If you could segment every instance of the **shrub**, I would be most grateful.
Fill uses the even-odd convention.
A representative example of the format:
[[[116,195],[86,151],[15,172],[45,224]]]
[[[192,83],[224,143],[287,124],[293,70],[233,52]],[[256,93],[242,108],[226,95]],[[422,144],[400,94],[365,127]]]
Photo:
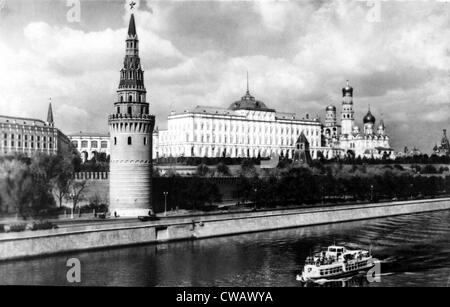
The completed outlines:
[[[427,165],[422,169],[421,173],[424,174],[435,174],[437,173],[437,169],[432,165]]]
[[[31,230],[35,231],[36,230],[52,229],[57,228],[57,225],[48,221],[39,221],[41,222],[36,222],[32,224],[32,226]]]
[[[20,232],[25,230],[27,226],[27,224],[12,224],[11,226],[10,224],[9,231],[12,232]]]
[[[404,170],[403,166],[398,164],[395,164],[394,167],[396,169],[402,171]]]

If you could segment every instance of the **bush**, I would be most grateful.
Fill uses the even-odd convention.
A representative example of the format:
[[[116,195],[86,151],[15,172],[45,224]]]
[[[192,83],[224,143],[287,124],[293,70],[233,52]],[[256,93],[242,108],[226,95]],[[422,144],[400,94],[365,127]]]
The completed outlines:
[[[10,224],[9,231],[12,232],[20,232],[26,230],[27,224],[12,224],[11,226]]]
[[[432,165],[427,165],[422,169],[421,173],[424,174],[436,174],[438,172],[436,168]]]
[[[32,226],[31,230],[35,231],[36,230],[53,229],[57,228],[57,225],[48,221],[42,221],[40,222],[36,222],[32,224]]]

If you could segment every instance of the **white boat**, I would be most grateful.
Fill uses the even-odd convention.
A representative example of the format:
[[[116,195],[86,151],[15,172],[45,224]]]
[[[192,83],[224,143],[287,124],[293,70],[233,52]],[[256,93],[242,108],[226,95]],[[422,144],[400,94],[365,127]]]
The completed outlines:
[[[303,282],[312,281],[323,279],[334,279],[357,274],[362,271],[366,271],[373,267],[374,265],[371,253],[365,250],[350,250],[343,246],[332,245],[327,248],[327,250],[317,253],[312,256],[307,257],[301,275],[299,274],[296,279]]]

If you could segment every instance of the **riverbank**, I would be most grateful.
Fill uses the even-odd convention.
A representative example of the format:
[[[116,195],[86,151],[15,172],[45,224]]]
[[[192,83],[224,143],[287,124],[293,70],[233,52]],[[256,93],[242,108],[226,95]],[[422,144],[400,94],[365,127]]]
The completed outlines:
[[[371,204],[361,204],[338,206],[265,211],[261,212],[246,212],[215,215],[202,215],[176,218],[150,222],[137,222],[127,223],[121,222],[104,224],[80,225],[58,229],[42,230],[28,232],[1,234],[0,239],[0,260],[31,257],[74,251],[143,244],[147,244],[180,240],[188,240],[227,235],[295,227],[341,222],[415,213],[450,209],[450,198],[442,198],[440,199],[405,201]]]

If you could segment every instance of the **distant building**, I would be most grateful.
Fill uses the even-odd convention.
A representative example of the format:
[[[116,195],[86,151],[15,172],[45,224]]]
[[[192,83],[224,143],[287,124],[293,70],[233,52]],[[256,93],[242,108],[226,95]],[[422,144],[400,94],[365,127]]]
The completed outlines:
[[[224,108],[204,106],[197,106],[193,109],[178,113],[172,112],[168,117],[168,129],[159,131],[157,148],[159,157],[229,157],[233,158],[240,157],[269,157],[274,153],[281,156],[292,158],[295,150],[295,143],[302,131],[303,131],[310,145],[311,154],[313,158],[317,158],[317,153],[321,148],[321,124],[318,118],[299,118],[295,113],[282,113],[270,108],[250,94],[247,80],[247,90],[240,100],[232,103],[228,108]]]
[[[109,144],[110,140],[109,133],[95,133],[81,132],[77,133],[73,133],[67,134],[74,148],[80,153],[83,163],[95,157],[99,154],[105,154],[107,159],[110,154],[110,146]]]
[[[439,145],[436,144],[433,149],[433,151],[436,155],[441,156],[449,156],[450,154],[450,144],[446,134],[446,129],[443,129],[443,135],[441,139],[441,141]]]
[[[353,105],[353,89],[347,81],[347,85],[342,90],[343,97],[341,115],[341,124],[337,125],[336,107],[331,105],[326,108],[326,113],[325,122],[322,131],[324,139],[324,145],[326,148],[323,153],[324,158],[343,157],[348,156],[366,158],[380,158],[384,157],[395,158],[394,152],[389,143],[390,139],[386,132],[386,128],[382,119],[377,127],[375,125],[375,118],[369,109],[363,120],[363,130],[361,131],[355,123]]]
[[[52,107],[50,102],[46,121],[37,119],[0,115],[0,155],[6,155],[18,153],[30,156],[35,153],[56,154],[65,154],[70,153],[71,146],[69,138],[57,128],[54,125]]]

